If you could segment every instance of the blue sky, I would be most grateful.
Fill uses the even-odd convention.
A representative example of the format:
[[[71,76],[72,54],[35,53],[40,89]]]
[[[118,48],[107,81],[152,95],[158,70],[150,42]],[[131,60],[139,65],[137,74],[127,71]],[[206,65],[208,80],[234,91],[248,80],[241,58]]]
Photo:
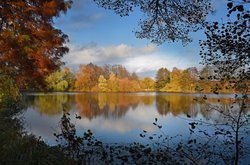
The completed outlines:
[[[174,66],[183,69],[193,66],[200,68],[199,62],[201,61],[199,54],[200,49],[198,41],[204,38],[204,35],[202,31],[191,34],[193,42],[184,47],[181,43],[171,43],[167,42],[159,46],[153,44],[148,40],[136,38],[133,32],[138,29],[138,20],[143,16],[138,10],[126,17],[121,17],[113,12],[99,7],[91,0],[74,0],[72,8],[68,11],[66,15],[63,14],[55,20],[55,27],[60,29],[69,36],[70,42],[66,44],[70,49],[69,53],[63,58],[67,66],[75,70],[77,69],[79,64],[86,64],[91,62],[102,66],[104,64],[122,64],[131,72],[135,72],[139,75],[144,76],[149,76],[154,77],[157,70],[161,67],[165,67],[171,70]],[[208,20],[222,20],[221,18],[225,19],[226,7],[226,0],[214,0],[213,4],[216,14],[208,16]]]

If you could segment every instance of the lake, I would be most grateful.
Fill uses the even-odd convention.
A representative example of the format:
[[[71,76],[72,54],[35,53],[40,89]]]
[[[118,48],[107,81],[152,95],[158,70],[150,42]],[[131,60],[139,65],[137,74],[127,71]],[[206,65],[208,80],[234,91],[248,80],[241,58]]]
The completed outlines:
[[[189,139],[195,133],[199,137],[198,133],[207,136],[206,134],[215,135],[223,135],[216,138],[215,141],[219,140],[224,141],[223,137],[230,138],[234,138],[234,135],[228,135],[224,134],[225,130],[230,129],[235,125],[227,116],[231,117],[238,114],[240,104],[234,102],[234,95],[220,95],[206,94],[205,98],[203,94],[189,94],[167,93],[45,93],[25,93],[24,98],[26,107],[23,116],[25,123],[25,130],[29,133],[39,136],[47,143],[51,145],[56,145],[54,133],[60,133],[60,120],[63,114],[63,109],[70,113],[71,122],[76,125],[78,135],[81,136],[83,132],[89,129],[93,132],[95,137],[99,140],[109,144],[116,143],[123,144],[135,142],[148,143],[149,139],[140,137],[144,129],[150,135],[158,135],[162,134],[169,137],[176,137],[180,135],[182,139]],[[246,137],[244,146],[250,145],[249,132],[249,126],[248,122],[240,128],[244,133],[240,135]],[[249,108],[245,108],[242,115],[249,117]],[[199,129],[193,132],[192,129],[199,126]],[[205,102],[197,101],[204,97]],[[81,117],[81,119],[75,119],[76,115]],[[156,125],[162,125],[161,129]],[[157,124],[152,124],[157,120]],[[223,133],[217,132],[219,129]],[[223,126],[218,129],[221,124]]]

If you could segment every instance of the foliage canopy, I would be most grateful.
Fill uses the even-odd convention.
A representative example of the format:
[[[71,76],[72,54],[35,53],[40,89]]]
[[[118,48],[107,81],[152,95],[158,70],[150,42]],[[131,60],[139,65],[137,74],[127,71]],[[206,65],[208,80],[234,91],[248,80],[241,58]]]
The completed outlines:
[[[191,41],[191,38],[189,37],[189,33],[199,30],[202,26],[206,19],[207,14],[212,11],[210,0],[198,0],[200,1],[186,0],[179,1],[173,0],[131,0],[127,1],[117,0],[94,0],[98,5],[106,9],[110,9],[121,16],[127,16],[135,10],[139,9],[144,14],[144,18],[139,21],[139,30],[135,32],[136,36],[141,39],[145,38],[150,40],[155,43],[160,44],[167,41],[180,41],[183,43],[187,43]]]
[[[8,75],[15,80],[19,87],[24,88],[31,84],[33,85],[44,84],[43,81],[44,76],[50,73],[59,67],[62,63],[60,60],[63,55],[68,52],[68,48],[63,45],[67,40],[67,36],[60,30],[53,27],[53,18],[58,17],[61,12],[66,12],[69,8],[72,2],[71,0],[16,0],[12,1],[6,0],[0,0],[0,16],[1,14],[0,23],[0,67],[4,74]]]

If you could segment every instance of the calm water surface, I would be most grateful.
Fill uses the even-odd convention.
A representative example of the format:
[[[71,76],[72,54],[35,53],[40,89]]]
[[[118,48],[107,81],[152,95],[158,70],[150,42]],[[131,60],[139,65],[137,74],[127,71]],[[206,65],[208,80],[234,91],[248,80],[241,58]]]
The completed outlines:
[[[145,139],[142,139],[139,135],[143,130],[147,130],[150,134],[159,133],[159,129],[153,125],[155,118],[158,118],[159,124],[163,125],[162,131],[168,135],[173,136],[181,134],[184,136],[190,136],[189,123],[194,120],[200,120],[212,122],[215,122],[220,119],[220,115],[216,112],[212,111],[208,111],[206,106],[194,100],[196,98],[205,95],[193,94],[145,93],[49,93],[45,94],[41,93],[25,94],[26,110],[24,114],[25,126],[26,131],[42,137],[46,142],[52,145],[55,144],[55,138],[52,133],[59,133],[60,131],[59,123],[63,113],[63,107],[71,114],[72,122],[76,124],[77,128],[77,134],[81,135],[86,129],[91,129],[94,133],[95,137],[99,140],[110,143],[124,143],[137,141],[143,143]],[[233,95],[223,95],[219,96],[211,95],[207,95],[209,103],[216,105],[220,98],[220,106],[225,107],[229,106]],[[79,121],[75,119],[76,114],[82,117]]]

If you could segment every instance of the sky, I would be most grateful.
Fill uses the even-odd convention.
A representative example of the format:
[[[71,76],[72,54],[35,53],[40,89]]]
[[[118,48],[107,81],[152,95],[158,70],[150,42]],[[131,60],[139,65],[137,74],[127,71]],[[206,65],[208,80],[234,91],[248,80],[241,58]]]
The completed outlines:
[[[158,69],[162,67],[167,67],[170,71],[174,67],[181,69],[185,69],[194,66],[199,68],[203,67],[200,64],[201,60],[199,53],[200,49],[199,44],[199,40],[204,38],[204,32],[202,31],[190,34],[193,40],[194,41],[185,46],[181,42],[174,43],[166,42],[161,45],[156,45],[145,39],[137,39],[133,31],[135,31],[139,28],[138,23],[139,19],[143,17],[139,10],[132,13],[127,17],[121,17],[110,10],[106,10],[97,6],[92,0],[74,0],[73,6],[66,14],[62,14],[59,18],[55,19],[55,27],[60,29],[69,36],[69,42],[66,44],[69,48],[69,53],[64,56],[62,60],[64,61],[66,66],[71,68],[75,72],[80,64],[87,64],[91,62],[100,66],[107,64],[120,64],[126,67],[131,72],[136,72],[139,76],[143,77],[147,76],[154,77]],[[213,0],[213,7],[216,13],[208,15],[208,21],[224,19],[226,11],[226,0]]]

